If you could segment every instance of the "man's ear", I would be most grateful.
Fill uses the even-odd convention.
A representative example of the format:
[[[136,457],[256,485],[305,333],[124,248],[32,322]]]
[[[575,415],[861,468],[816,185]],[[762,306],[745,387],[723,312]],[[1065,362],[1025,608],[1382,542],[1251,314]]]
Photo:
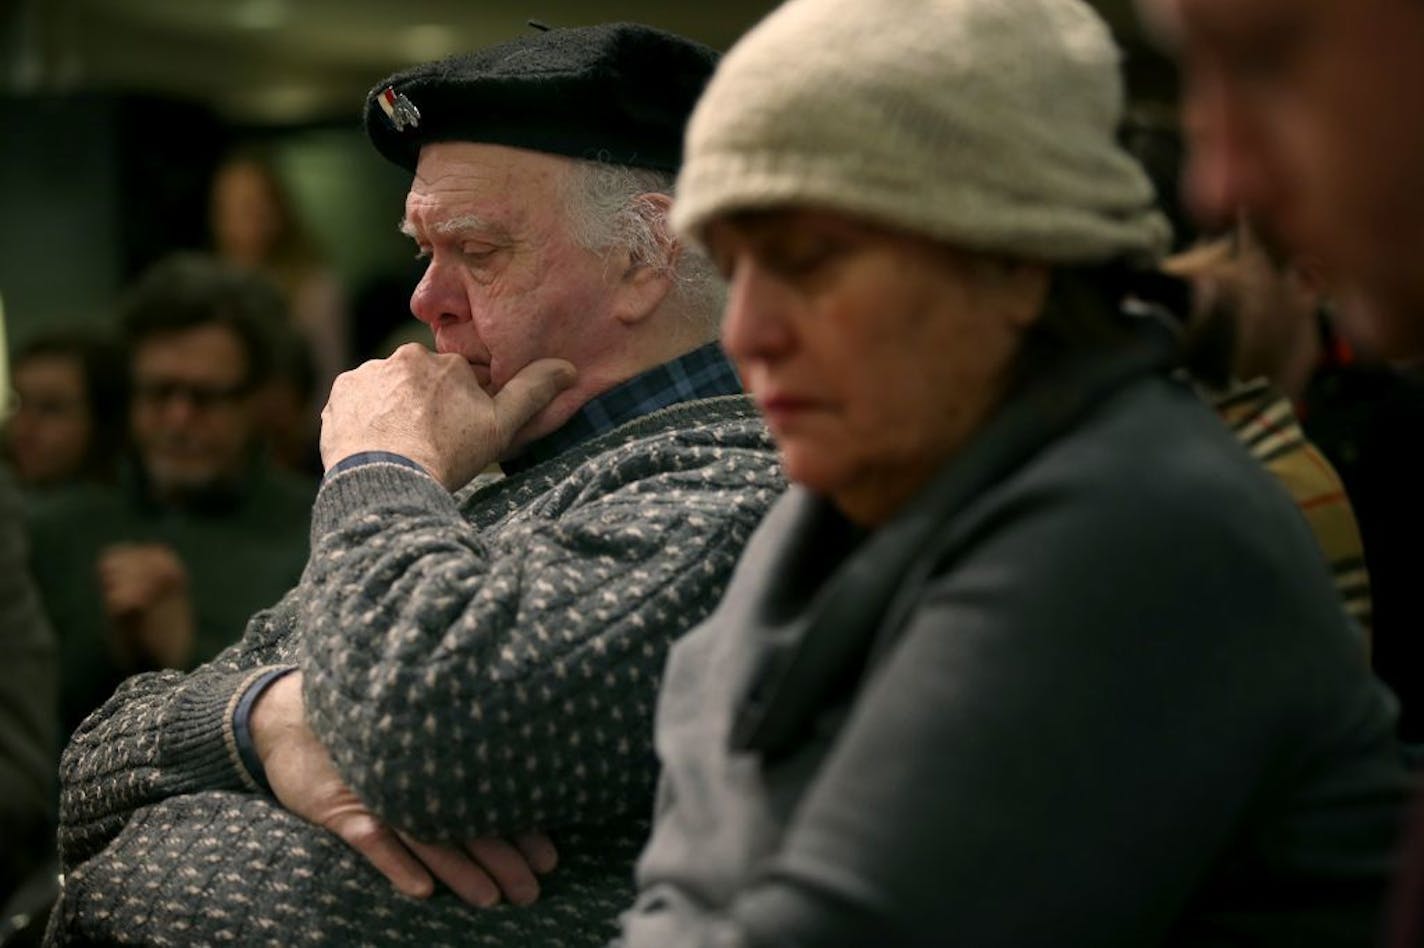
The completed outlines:
[[[618,287],[614,315],[623,324],[630,327],[640,323],[656,311],[673,287],[675,270],[683,248],[668,229],[668,216],[672,199],[666,194],[646,193],[633,199],[634,211],[643,223],[643,232],[652,238],[639,247],[631,247],[617,258],[621,271],[616,276]]]

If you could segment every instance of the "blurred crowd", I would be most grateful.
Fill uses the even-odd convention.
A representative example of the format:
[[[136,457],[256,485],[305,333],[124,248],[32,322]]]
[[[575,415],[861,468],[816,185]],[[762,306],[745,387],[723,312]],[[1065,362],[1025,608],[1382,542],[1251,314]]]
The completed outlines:
[[[309,512],[321,466],[316,446],[320,412],[334,376],[351,366],[353,347],[344,292],[305,229],[269,157],[253,150],[236,152],[215,171],[210,194],[211,249],[177,252],[150,265],[114,302],[112,313],[88,328],[37,332],[17,341],[9,361],[13,399],[3,430],[3,456],[22,494],[29,564],[41,606],[57,641],[57,690],[47,708],[43,689],[28,697],[46,718],[47,753],[55,760],[65,738],[129,676],[146,670],[194,668],[236,640],[251,614],[275,601],[298,580],[307,557]],[[10,895],[34,859],[50,849],[42,818],[4,835],[30,844],[9,846],[0,891]]]

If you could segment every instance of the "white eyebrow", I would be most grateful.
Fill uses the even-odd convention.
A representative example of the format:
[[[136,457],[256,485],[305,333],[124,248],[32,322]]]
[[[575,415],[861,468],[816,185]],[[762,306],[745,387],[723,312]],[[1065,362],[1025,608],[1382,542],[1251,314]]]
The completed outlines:
[[[507,237],[507,230],[503,226],[477,214],[467,213],[439,221],[431,225],[428,229],[433,236],[458,236],[466,234],[480,234]],[[421,232],[409,219],[402,219],[398,226],[401,233],[419,242]]]

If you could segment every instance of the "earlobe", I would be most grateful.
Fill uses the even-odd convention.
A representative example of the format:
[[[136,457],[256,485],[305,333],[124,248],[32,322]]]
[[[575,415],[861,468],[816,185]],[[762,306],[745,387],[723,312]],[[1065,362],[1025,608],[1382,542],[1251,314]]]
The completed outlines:
[[[619,301],[615,308],[615,317],[626,326],[633,326],[643,321],[656,311],[671,290],[682,247],[667,230],[667,215],[672,201],[665,194],[644,194],[636,198],[645,233],[650,239],[639,242],[643,245],[625,258],[626,264],[618,279]]]
[[[643,321],[656,311],[672,288],[671,270],[659,265],[635,262],[629,265],[621,277],[618,289],[618,301],[614,311],[615,317],[626,326],[632,326]]]

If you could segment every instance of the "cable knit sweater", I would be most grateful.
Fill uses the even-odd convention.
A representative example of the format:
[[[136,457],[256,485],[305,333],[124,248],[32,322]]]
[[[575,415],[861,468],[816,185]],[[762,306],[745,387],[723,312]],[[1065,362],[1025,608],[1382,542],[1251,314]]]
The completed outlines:
[[[453,497],[424,474],[392,463],[361,466],[327,479],[314,508],[312,558],[300,585],[273,608],[254,617],[240,643],[192,674],[162,673],[133,678],[77,732],[61,763],[61,856],[68,877],[50,932],[58,942],[100,939],[151,944],[242,943],[584,945],[606,941],[617,913],[631,898],[631,864],[645,836],[655,770],[650,738],[652,709],[667,646],[715,606],[747,537],[783,486],[771,444],[751,405],[741,396],[687,402],[653,413],[517,475],[470,487]],[[299,665],[310,722],[352,788],[388,823],[424,840],[450,840],[540,827],[552,833],[562,860],[534,908],[470,909],[444,891],[426,902],[406,899],[337,838],[288,813],[252,785],[234,750],[230,712],[247,684],[269,667]]]

